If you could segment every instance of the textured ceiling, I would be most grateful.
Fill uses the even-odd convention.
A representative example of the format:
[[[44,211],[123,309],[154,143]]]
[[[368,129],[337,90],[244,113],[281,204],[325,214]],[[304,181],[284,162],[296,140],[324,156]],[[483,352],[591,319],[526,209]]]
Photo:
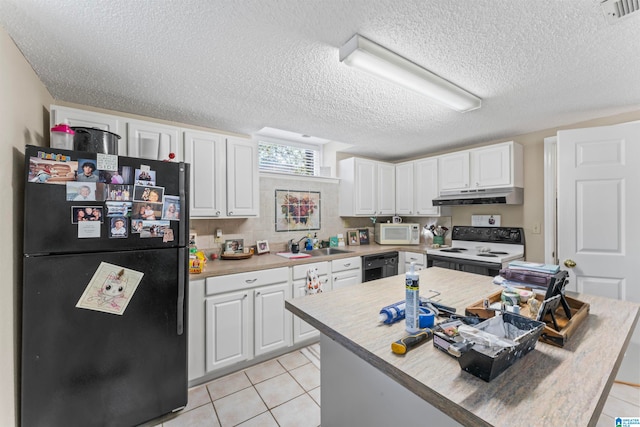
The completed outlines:
[[[11,36],[55,99],[250,135],[266,126],[353,145],[346,151],[368,157],[395,160],[460,146],[511,137],[524,133],[640,109],[640,16],[631,16],[612,25],[606,22],[598,0],[420,0],[410,1],[388,0],[199,0],[109,0],[0,0],[0,23]],[[357,32],[483,98],[482,109],[461,114],[339,63],[338,48]]]

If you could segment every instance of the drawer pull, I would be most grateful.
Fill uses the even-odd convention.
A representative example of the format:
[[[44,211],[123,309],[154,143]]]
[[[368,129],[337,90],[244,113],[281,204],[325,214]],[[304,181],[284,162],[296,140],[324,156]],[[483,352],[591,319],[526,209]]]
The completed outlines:
[[[256,291],[255,295],[257,298],[260,294],[260,291]]]
[[[252,279],[246,279],[245,281],[246,283],[251,284],[253,283],[258,279],[256,278]]]
[[[352,264],[350,263],[346,263],[348,264],[344,264],[343,263],[344,267],[348,267]]]

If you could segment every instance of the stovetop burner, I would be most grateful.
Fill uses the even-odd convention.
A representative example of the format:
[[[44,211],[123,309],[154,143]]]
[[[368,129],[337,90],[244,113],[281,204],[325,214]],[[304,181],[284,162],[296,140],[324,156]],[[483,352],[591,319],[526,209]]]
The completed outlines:
[[[460,253],[461,253],[467,250],[467,248],[463,248],[456,247],[454,248],[442,249],[439,251],[443,252]]]
[[[432,251],[434,258],[452,260],[458,265],[475,263],[494,264],[503,266],[510,261],[524,258],[524,230],[520,228],[453,226],[451,246]]]

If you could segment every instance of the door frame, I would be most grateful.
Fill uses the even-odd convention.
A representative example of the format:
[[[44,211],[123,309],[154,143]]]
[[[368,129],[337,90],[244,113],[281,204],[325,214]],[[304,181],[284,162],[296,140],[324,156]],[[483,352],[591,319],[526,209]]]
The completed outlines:
[[[558,264],[557,251],[557,136],[544,138],[544,255],[545,263],[554,265]]]

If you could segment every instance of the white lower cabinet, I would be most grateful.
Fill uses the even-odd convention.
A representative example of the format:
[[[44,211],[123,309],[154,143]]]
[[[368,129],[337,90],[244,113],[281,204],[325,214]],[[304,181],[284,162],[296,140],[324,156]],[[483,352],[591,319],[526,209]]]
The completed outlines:
[[[205,307],[206,313],[206,372],[221,368],[246,360],[250,358],[249,345],[251,332],[249,298],[249,291],[241,291],[239,292],[227,293],[212,297],[206,299]]]
[[[254,355],[257,356],[271,352],[291,345],[291,313],[285,309],[285,300],[291,298],[291,288],[287,279],[276,285],[262,287],[254,290]]]
[[[351,257],[331,261],[332,281],[332,289],[337,289],[362,283],[362,272],[361,257]]]
[[[292,266],[293,292],[293,298],[300,298],[306,296],[307,273],[311,267],[315,269],[322,286],[322,291],[326,292],[331,290],[331,284],[329,279],[330,263],[327,261],[317,263]],[[313,338],[319,337],[319,331],[311,326],[306,322],[294,315],[293,318],[293,342],[296,343]]]
[[[204,364],[205,374],[252,358],[291,345],[291,314],[285,310],[284,301],[291,297],[291,290],[288,267],[206,278],[203,297],[204,301],[204,331],[199,333],[196,326],[192,328],[194,333],[190,333],[190,339],[197,339],[204,334],[205,349]],[[190,304],[198,306],[197,295],[190,299]],[[190,321],[198,322],[197,316],[190,316]],[[189,368],[191,380],[191,372],[198,372],[197,368]],[[198,349],[196,345],[190,345],[190,349]],[[197,357],[193,357],[194,362],[198,363]]]
[[[188,380],[191,381],[204,376],[205,372],[205,294],[205,279],[199,280],[190,280],[188,292],[188,362]]]
[[[427,262],[425,253],[411,252],[406,251],[404,252],[400,252],[399,259],[399,269],[398,273],[401,274],[405,273],[409,271],[411,262],[415,262],[415,271],[423,270],[427,268]]]
[[[318,331],[285,309],[286,299],[305,297],[307,272],[312,268],[316,269],[324,291],[362,283],[361,257],[350,257],[336,260],[212,277],[201,280],[191,280],[189,285],[188,376],[190,382],[206,376],[215,371],[248,361],[256,357],[277,353],[295,344],[316,338],[320,335]]]

